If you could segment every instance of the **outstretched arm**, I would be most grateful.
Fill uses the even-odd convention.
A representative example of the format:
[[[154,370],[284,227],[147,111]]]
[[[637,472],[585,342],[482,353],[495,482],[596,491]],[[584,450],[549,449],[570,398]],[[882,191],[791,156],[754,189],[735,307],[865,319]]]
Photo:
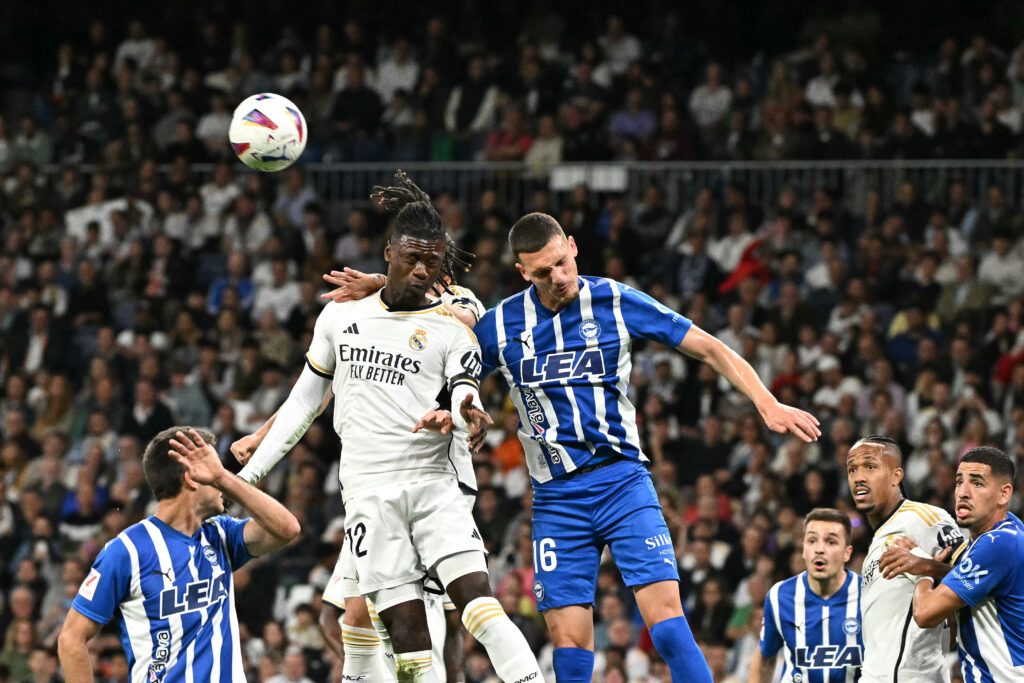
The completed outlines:
[[[748,362],[718,339],[694,325],[688,331],[679,345],[678,350],[709,365],[736,387],[754,403],[767,426],[773,431],[780,433],[792,433],[807,442],[815,441],[821,435],[818,420],[808,413],[780,403],[768,390]]]
[[[277,500],[226,470],[213,446],[205,442],[193,428],[187,434],[179,430],[170,442],[172,450],[168,453],[185,468],[187,478],[199,484],[212,486],[243,506],[252,516],[243,529],[243,539],[248,553],[254,557],[265,555],[286,545],[298,537],[301,531],[298,519]]]
[[[254,433],[242,437],[230,445],[230,451],[241,465],[246,465],[269,432],[280,412],[280,408]],[[329,391],[322,403],[317,417],[322,414],[333,397],[333,392]]]
[[[331,386],[331,380],[318,374],[307,364],[292,389],[288,398],[275,415],[271,426],[257,449],[238,476],[250,483],[255,483],[264,477],[295,445],[300,440],[319,413]]]

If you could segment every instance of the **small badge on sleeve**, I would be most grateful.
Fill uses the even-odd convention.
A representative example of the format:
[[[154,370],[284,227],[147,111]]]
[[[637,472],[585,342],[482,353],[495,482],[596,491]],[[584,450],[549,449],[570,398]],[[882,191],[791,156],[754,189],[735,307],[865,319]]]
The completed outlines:
[[[101,573],[94,568],[92,568],[89,574],[83,582],[79,590],[79,595],[86,599],[91,601],[94,597],[97,586],[101,577]]]

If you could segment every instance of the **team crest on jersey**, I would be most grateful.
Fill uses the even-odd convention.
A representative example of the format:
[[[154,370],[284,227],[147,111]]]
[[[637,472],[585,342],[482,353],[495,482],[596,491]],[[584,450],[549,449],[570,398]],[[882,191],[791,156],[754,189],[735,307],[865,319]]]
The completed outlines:
[[[579,332],[582,338],[587,341],[595,340],[600,336],[601,330],[600,324],[595,319],[591,318],[581,322],[579,326]]]
[[[855,618],[846,618],[842,623],[843,632],[849,635],[853,635],[859,633],[861,629],[860,621]]]
[[[543,583],[538,580],[533,583],[533,591],[537,600],[539,601],[543,601],[545,594],[545,589]]]
[[[213,547],[209,546],[205,546],[203,550],[204,555],[207,561],[214,565],[218,565],[218,556],[216,551]]]
[[[421,329],[416,329],[414,333],[409,340],[409,344],[412,349],[417,351],[421,351],[425,348],[427,340],[426,337],[427,334],[425,330]]]

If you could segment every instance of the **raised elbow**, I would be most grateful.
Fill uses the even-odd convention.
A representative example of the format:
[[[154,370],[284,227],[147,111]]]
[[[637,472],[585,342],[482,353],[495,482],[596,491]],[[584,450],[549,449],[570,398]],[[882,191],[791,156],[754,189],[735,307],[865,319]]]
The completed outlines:
[[[301,535],[301,527],[297,518],[293,515],[289,515],[290,519],[285,529],[285,534],[284,536],[285,544],[288,544],[296,540]]]

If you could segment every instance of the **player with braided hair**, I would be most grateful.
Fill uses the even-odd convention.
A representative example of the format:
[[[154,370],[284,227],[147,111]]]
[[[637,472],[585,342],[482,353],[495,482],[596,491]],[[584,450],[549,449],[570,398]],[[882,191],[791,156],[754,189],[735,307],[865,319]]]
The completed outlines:
[[[393,232],[384,250],[389,272],[386,283],[376,296],[344,303],[328,303],[318,318],[303,371],[264,438],[239,475],[248,481],[258,481],[298,442],[315,417],[328,390],[334,390],[334,426],[344,446],[338,471],[346,510],[346,539],[354,557],[358,591],[372,601],[392,641],[398,681],[436,681],[423,596],[424,573],[436,576],[459,612],[468,631],[485,647],[499,676],[505,681],[540,681],[542,674],[526,640],[491,593],[482,540],[471,515],[472,497],[463,493],[451,455],[454,430],[466,430],[468,447],[478,449],[491,422],[477,397],[482,358],[473,332],[428,294],[440,279],[450,243],[440,217],[423,191],[399,171],[394,187],[375,188],[374,200],[395,214]],[[452,411],[440,410],[436,397],[445,387],[450,392]]]

